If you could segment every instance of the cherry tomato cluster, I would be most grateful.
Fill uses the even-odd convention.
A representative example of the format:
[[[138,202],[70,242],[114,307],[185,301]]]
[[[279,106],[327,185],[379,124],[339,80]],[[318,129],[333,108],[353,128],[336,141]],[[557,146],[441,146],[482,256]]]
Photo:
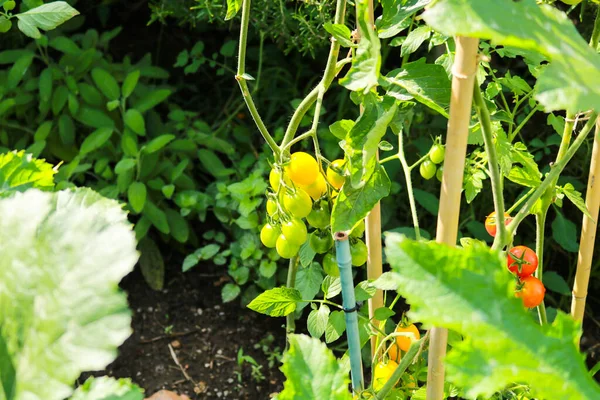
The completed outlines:
[[[445,156],[445,149],[438,138],[428,152],[428,158],[423,161],[420,165],[419,171],[422,177],[427,180],[431,179],[435,176],[441,183],[443,175],[443,163]]]
[[[519,282],[515,293],[516,297],[521,298],[525,307],[530,308],[536,307],[542,303],[545,293],[545,288],[542,282],[537,278],[533,276],[538,266],[538,258],[535,252],[527,246],[515,246],[508,251],[507,256],[507,266],[510,271],[517,276]]]
[[[345,181],[344,173],[345,161],[341,159],[332,162],[324,175],[315,157],[303,152],[291,153],[290,161],[283,166],[275,165],[269,176],[269,181],[272,191],[268,192],[266,206],[268,221],[263,227],[260,234],[261,241],[266,247],[274,248],[281,257],[289,259],[297,255],[302,245],[307,242],[316,254],[324,254],[323,267],[328,274],[335,276],[339,275],[336,259],[332,253],[333,239],[330,230],[331,207],[335,203],[338,193]],[[363,265],[367,258],[367,249],[365,243],[358,238],[364,233],[364,223],[358,225],[351,233],[352,264],[356,266]],[[309,233],[304,220],[315,230]]]
[[[389,380],[401,360],[401,352],[407,352],[409,349],[413,339],[407,336],[397,336],[390,346],[388,347],[387,354],[388,358],[377,363],[374,368],[373,373],[374,374],[373,387],[375,391],[379,391]],[[411,333],[415,336],[415,340],[420,340],[420,332],[416,326],[403,320],[396,328],[394,332],[405,333]],[[407,375],[408,381],[416,386],[416,381],[413,376]]]

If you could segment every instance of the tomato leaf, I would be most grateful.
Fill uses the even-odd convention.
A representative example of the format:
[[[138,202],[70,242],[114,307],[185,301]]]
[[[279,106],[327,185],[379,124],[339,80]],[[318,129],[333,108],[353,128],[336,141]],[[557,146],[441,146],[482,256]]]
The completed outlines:
[[[405,0],[401,1],[397,0],[382,0],[383,14],[381,18],[377,20],[377,30],[380,38],[389,38],[394,36],[410,25],[411,21],[410,16],[425,7],[432,0]]]
[[[356,8],[358,28],[360,39],[356,53],[353,58],[351,67],[346,76],[339,80],[340,84],[349,90],[354,91],[368,93],[373,87],[377,86],[381,67],[380,41],[376,34],[370,21],[369,0],[356,0]]]
[[[565,13],[548,4],[537,5],[535,0],[524,0],[517,2],[510,0],[439,0],[423,14],[424,20],[437,31],[449,36],[461,35],[489,39],[496,45],[510,46],[539,53],[549,58],[552,62],[539,73],[535,91],[535,98],[549,111],[565,109],[574,112],[596,108],[600,100],[600,55],[586,43]],[[586,84],[581,84],[583,76]]]
[[[226,21],[231,19],[235,17],[240,9],[241,9],[242,4],[242,0],[227,0],[227,13],[225,17]]]
[[[425,25],[423,25],[411,31],[407,36],[405,40],[402,45],[401,52],[401,57],[414,53],[424,42],[430,38],[431,34],[431,28]]]
[[[585,202],[582,197],[582,195],[579,191],[575,190],[574,186],[570,183],[566,183],[562,188],[558,186],[558,191],[564,193],[571,202],[585,215],[590,218],[592,217],[587,208]]]
[[[274,317],[280,317],[288,315],[295,311],[298,303],[302,302],[302,297],[300,293],[297,289],[284,287],[278,287],[264,292],[255,298],[247,307],[257,312]]]
[[[543,275],[543,282],[546,287],[547,288],[557,293],[567,296],[571,296],[571,289],[567,283],[562,276],[553,271],[545,271]]]
[[[571,221],[564,217],[561,213],[557,211],[557,215],[552,224],[552,235],[555,241],[565,250],[569,252],[578,252],[579,246],[577,239],[577,229],[575,224]]]
[[[329,33],[339,42],[341,46],[346,47],[355,47],[355,45],[351,39],[351,33],[350,29],[346,26],[342,24],[337,24],[326,23],[324,26],[325,30]]]
[[[334,232],[343,231],[349,231],[372,210],[376,203],[390,193],[391,183],[385,170],[382,166],[378,165],[366,184],[360,188],[356,189],[347,184],[342,187],[332,211],[332,229]]]
[[[279,400],[312,400],[316,399],[339,400],[351,400],[352,396],[348,390],[349,380],[349,364],[338,360],[325,344],[318,340],[305,335],[290,334],[288,338],[290,346],[289,350],[285,352],[281,369],[286,377],[283,390],[278,396]]]
[[[577,344],[581,326],[560,310],[553,325],[540,326],[523,307],[521,300],[514,296],[515,283],[500,253],[492,251],[484,245],[475,244],[464,249],[431,242],[416,242],[395,234],[388,234],[386,238],[386,254],[396,278],[399,291],[410,306],[410,317],[425,324],[451,329],[464,336],[465,340],[454,345],[446,357],[447,378],[450,382],[464,389],[463,398],[490,398],[495,392],[516,381],[531,386],[532,397],[541,398],[600,399],[600,388],[587,373],[583,355],[579,353]]]
[[[338,339],[344,333],[346,328],[345,315],[343,311],[335,311],[330,314],[326,328],[325,335],[326,343],[330,343]]]
[[[328,306],[324,304],[321,304],[318,309],[312,310],[309,315],[307,321],[307,328],[311,336],[318,339],[325,333],[326,328],[328,321],[330,310]]]

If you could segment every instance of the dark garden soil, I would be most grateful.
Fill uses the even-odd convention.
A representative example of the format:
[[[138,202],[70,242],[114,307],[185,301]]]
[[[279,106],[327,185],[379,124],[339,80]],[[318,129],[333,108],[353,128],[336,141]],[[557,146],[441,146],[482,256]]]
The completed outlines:
[[[285,344],[283,325],[285,319],[272,319],[258,314],[246,308],[241,308],[238,302],[222,304],[220,292],[222,286],[228,279],[220,272],[211,273],[211,266],[199,266],[184,274],[171,267],[164,291],[157,292],[150,289],[137,269],[120,284],[129,294],[130,307],[133,311],[133,335],[121,346],[119,356],[103,373],[117,377],[130,377],[150,395],[163,388],[187,395],[192,399],[268,399],[282,388],[283,377],[278,369],[279,361],[274,359],[272,354],[280,354]],[[245,362],[241,369],[236,359],[240,349],[255,360],[261,370],[253,376],[251,365]],[[271,355],[271,367],[269,367],[269,355]]]

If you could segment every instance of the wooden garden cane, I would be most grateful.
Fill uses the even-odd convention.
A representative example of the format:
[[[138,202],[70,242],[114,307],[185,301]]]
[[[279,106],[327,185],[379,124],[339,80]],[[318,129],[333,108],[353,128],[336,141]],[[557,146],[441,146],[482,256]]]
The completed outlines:
[[[456,245],[466,151],[471,115],[474,83],[477,70],[477,54],[479,39],[462,37],[455,37],[456,51],[453,69],[452,89],[450,107],[450,115],[447,132],[445,161],[440,198],[440,204],[437,224],[436,241],[451,246]],[[444,395],[444,384],[445,368],[443,360],[446,356],[448,329],[435,327],[430,330],[430,342],[428,362],[427,395],[427,400],[442,400]]]
[[[586,196],[586,205],[591,217],[584,215],[583,218],[582,228],[576,273],[573,291],[571,313],[574,319],[582,322],[584,314],[594,248],[600,204],[600,182],[595,181],[600,178],[600,120],[597,120],[591,160]]]
[[[377,202],[365,219],[365,237],[368,250],[367,267],[367,278],[370,280],[375,280],[381,276],[383,271],[382,266],[382,249],[381,226],[381,213],[380,202]],[[383,307],[383,291],[377,290],[372,298],[368,299],[369,318],[375,326],[379,326],[379,322],[373,318],[376,309]],[[374,9],[373,0],[369,0],[369,16],[371,25],[374,25]],[[374,356],[377,346],[377,334],[371,337],[371,355]],[[363,111],[361,105],[361,113]]]

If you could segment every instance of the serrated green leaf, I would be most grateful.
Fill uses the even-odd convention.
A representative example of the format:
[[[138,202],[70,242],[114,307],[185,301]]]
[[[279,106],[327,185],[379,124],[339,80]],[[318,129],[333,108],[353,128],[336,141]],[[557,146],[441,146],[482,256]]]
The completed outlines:
[[[385,79],[390,85],[387,94],[393,97],[399,89],[407,92],[419,102],[436,111],[447,118],[450,101],[451,85],[447,75],[443,67],[439,65],[426,63],[426,59],[422,58],[414,62],[408,63],[402,68],[394,70],[387,74]],[[405,100],[402,96],[399,100]]]
[[[465,196],[467,203],[471,203],[478,194],[479,194],[483,187],[483,181],[488,178],[484,171],[478,168],[469,167],[465,169],[465,173],[463,185],[465,192]]]
[[[304,335],[297,335],[293,334],[288,336],[290,347],[283,357],[282,371],[286,377],[283,390],[278,396],[278,400],[313,400],[317,399],[338,400],[351,400],[352,396],[348,390],[349,380],[349,366],[336,359],[332,352],[320,341]]]
[[[589,218],[593,218],[592,217],[588,210],[580,192],[576,190],[571,183],[568,183],[563,186],[565,187],[560,188],[560,192],[564,193],[571,202],[585,215]]]
[[[341,281],[339,277],[335,277],[328,275],[323,279],[321,286],[323,293],[324,291],[326,299],[331,299],[341,293]]]
[[[274,317],[279,317],[288,315],[295,311],[298,303],[302,301],[301,293],[296,289],[284,287],[278,287],[264,292],[254,299],[247,307],[257,312]]]
[[[552,326],[543,327],[536,323],[524,309],[521,300],[514,297],[515,279],[507,270],[500,253],[492,251],[484,245],[475,245],[465,249],[450,247],[442,244],[417,242],[391,234],[386,237],[386,255],[396,276],[399,291],[410,305],[412,319],[453,330],[465,336],[465,340],[453,346],[446,358],[447,375],[450,382],[464,389],[464,398],[489,398],[497,391],[514,382],[529,384],[535,398],[567,398],[576,400],[600,398],[600,388],[587,373],[582,356],[575,347],[580,326],[561,311]]]
[[[380,38],[389,38],[395,36],[404,29],[408,28],[411,23],[411,19],[409,17],[419,11],[432,1],[430,0],[382,0],[383,15],[377,22],[377,30]]]
[[[343,231],[350,231],[360,220],[364,219],[378,201],[390,194],[391,183],[387,174],[383,167],[378,165],[374,172],[364,186],[358,189],[354,189],[351,185],[344,185],[334,205],[332,212],[332,229],[334,232]]]
[[[51,190],[54,186],[54,176],[56,172],[51,165],[43,160],[38,160],[23,151],[18,152],[14,151],[0,155],[0,194],[8,192],[17,191],[21,192],[31,188],[35,188],[45,190]]]
[[[318,309],[312,310],[308,317],[307,322],[307,328],[311,336],[318,339],[325,333],[326,328],[328,321],[330,310],[328,306],[324,304],[321,304]]]
[[[295,285],[295,287],[301,294],[302,299],[307,300],[312,300],[319,292],[323,279],[323,275],[320,268],[317,263],[313,263],[308,267],[298,268]],[[300,308],[307,304],[303,302],[299,307]]]
[[[557,215],[552,224],[552,235],[555,241],[565,250],[569,252],[578,252],[579,246],[577,239],[577,229],[575,224],[571,221],[564,217],[561,213],[557,211]]]
[[[146,185],[142,182],[134,182],[129,186],[128,191],[128,197],[129,203],[134,212],[139,213],[143,211],[147,196],[147,190]]]
[[[530,187],[534,188],[540,185],[541,181],[540,177],[536,175],[530,175],[528,171],[523,168],[519,167],[513,167],[510,172],[506,178],[513,182],[526,187]]]
[[[346,76],[340,79],[338,82],[349,90],[354,91],[368,93],[373,87],[377,86],[380,72],[381,64],[380,44],[379,39],[376,34],[370,21],[369,0],[356,0],[356,8],[358,28],[360,39],[356,53],[353,58],[351,67]]]
[[[131,333],[131,314],[128,308],[126,295],[118,288],[119,281],[132,271],[138,259],[132,227],[119,203],[102,197],[89,189],[77,189],[51,193],[31,190],[0,200],[0,220],[2,237],[0,241],[0,280],[5,285],[0,292],[0,304],[3,310],[0,316],[0,335],[6,339],[8,351],[14,362],[17,379],[15,399],[29,398],[33,399],[62,400],[71,396],[75,381],[83,371],[102,370],[117,357],[117,349]],[[25,334],[30,340],[18,340]]]
[[[337,24],[325,23],[324,27],[327,32],[332,35],[334,39],[338,41],[342,47],[353,47],[354,44],[351,39],[351,33],[350,29],[346,26],[342,24]]]
[[[113,128],[99,128],[84,139],[80,148],[80,154],[84,155],[89,153],[100,148],[109,140],[113,133]]]
[[[535,91],[535,98],[549,111],[565,109],[574,112],[596,108],[600,100],[600,56],[582,38],[571,21],[565,14],[549,4],[537,5],[535,0],[525,0],[517,2],[510,0],[440,0],[422,14],[425,21],[435,29],[449,36],[459,35],[491,39],[493,44],[508,46],[540,53],[550,59],[551,63],[539,73]],[[585,85],[581,85],[581,77],[585,77]]]
[[[63,0],[50,3],[41,5],[22,13],[15,15],[18,19],[18,27],[25,35],[38,40],[41,36],[39,29],[46,31],[53,29],[80,13]]]
[[[413,53],[418,50],[422,43],[429,39],[431,35],[431,29],[427,26],[420,26],[409,33],[406,38],[402,45],[401,52],[402,57]]]
[[[227,13],[225,17],[226,21],[231,19],[235,17],[240,9],[241,9],[242,4],[242,0],[227,0]]]
[[[307,267],[311,265],[316,253],[312,248],[309,243],[309,241],[307,241],[300,247],[299,256],[300,263],[303,267]]]
[[[333,135],[339,139],[344,139],[355,124],[355,122],[351,120],[341,120],[336,122],[329,126],[330,131]]]

